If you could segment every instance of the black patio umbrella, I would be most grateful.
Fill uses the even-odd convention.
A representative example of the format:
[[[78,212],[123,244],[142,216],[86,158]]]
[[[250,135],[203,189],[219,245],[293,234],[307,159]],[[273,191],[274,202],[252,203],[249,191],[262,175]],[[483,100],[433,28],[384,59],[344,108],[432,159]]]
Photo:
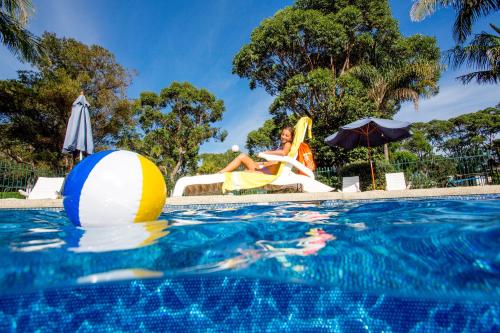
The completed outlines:
[[[368,155],[370,163],[373,189],[375,189],[375,179],[371,154],[371,147],[380,146],[387,143],[401,140],[411,136],[410,127],[411,123],[370,117],[361,119],[346,125],[342,126],[338,132],[326,138],[325,141],[329,146],[338,146],[350,150],[360,146],[368,147]]]

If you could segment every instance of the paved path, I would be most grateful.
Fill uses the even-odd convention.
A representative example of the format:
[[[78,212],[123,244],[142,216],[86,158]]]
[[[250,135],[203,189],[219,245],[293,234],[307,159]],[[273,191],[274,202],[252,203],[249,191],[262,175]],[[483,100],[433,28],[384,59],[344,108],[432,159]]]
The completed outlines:
[[[167,198],[166,206],[214,204],[252,203],[316,201],[331,200],[363,200],[393,198],[401,198],[422,197],[445,196],[482,195],[483,194],[500,194],[500,185],[447,188],[417,189],[398,191],[385,191],[381,190],[352,193],[331,192],[329,193],[297,193],[275,194],[235,195],[188,196],[184,197]],[[63,207],[62,200],[37,200],[15,199],[0,199],[0,209],[5,208],[59,208]]]

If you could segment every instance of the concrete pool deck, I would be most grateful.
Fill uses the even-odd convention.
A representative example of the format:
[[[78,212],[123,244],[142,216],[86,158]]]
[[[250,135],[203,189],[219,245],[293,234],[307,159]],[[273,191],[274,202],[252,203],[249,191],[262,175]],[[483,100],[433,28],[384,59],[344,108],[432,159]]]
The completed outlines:
[[[173,206],[215,204],[235,204],[258,203],[283,202],[304,202],[334,200],[370,200],[383,199],[406,198],[418,198],[442,196],[458,196],[475,195],[500,194],[500,185],[489,185],[485,186],[446,188],[418,189],[398,191],[387,191],[381,190],[351,193],[332,192],[326,193],[296,193],[274,194],[234,195],[218,195],[177,197],[167,198],[166,207]],[[62,199],[52,200],[1,199],[0,200],[0,209],[52,208],[63,208]]]

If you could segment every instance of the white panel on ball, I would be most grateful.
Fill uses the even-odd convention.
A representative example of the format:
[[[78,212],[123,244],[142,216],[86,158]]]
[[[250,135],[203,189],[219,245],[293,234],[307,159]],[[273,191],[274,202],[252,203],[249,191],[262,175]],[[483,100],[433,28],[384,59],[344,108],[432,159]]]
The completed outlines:
[[[116,151],[106,157],[94,167],[83,187],[80,199],[79,209],[81,225],[86,226],[97,226],[109,224],[128,224],[133,221],[140,204],[143,184],[142,177],[142,169],[137,154],[127,151]],[[95,209],[95,207],[100,207],[100,209]],[[110,223],[109,219],[114,220]]]

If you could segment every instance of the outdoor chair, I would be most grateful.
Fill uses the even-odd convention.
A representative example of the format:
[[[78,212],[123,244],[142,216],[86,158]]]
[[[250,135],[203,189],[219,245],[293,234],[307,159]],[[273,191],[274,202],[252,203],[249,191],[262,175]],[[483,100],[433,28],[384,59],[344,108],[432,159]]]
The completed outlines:
[[[386,190],[388,191],[401,190],[406,190],[407,186],[405,181],[405,177],[403,172],[398,172],[400,173],[387,173],[385,174],[386,182]]]
[[[342,192],[347,193],[361,192],[360,187],[360,185],[359,176],[353,176],[351,177],[343,177],[342,180]]]
[[[221,188],[229,191],[254,188],[261,188],[267,185],[287,186],[296,185],[301,188],[303,192],[329,192],[334,189],[316,180],[313,172],[301,163],[296,160],[300,143],[302,143],[309,128],[309,136],[312,122],[309,118],[303,117],[298,122],[295,128],[295,135],[290,152],[287,156],[272,155],[261,153],[258,156],[269,161],[275,161],[280,162],[280,167],[276,175],[269,175],[252,172],[232,172],[197,176],[183,177],[178,180],[175,186],[172,196],[177,197],[185,195],[187,187],[191,187],[201,185],[201,188],[211,185],[216,185],[216,189],[222,183]],[[294,167],[307,175],[300,175],[291,171]]]
[[[482,175],[478,175],[474,176],[470,176],[465,178],[456,178],[453,176],[449,176],[447,182],[446,186],[448,187],[473,186],[483,186],[487,184],[488,183],[488,179],[486,176]]]
[[[31,191],[27,191],[19,190],[19,193],[24,196],[28,199],[56,199],[60,197],[61,191],[64,181],[64,177],[39,177]]]

